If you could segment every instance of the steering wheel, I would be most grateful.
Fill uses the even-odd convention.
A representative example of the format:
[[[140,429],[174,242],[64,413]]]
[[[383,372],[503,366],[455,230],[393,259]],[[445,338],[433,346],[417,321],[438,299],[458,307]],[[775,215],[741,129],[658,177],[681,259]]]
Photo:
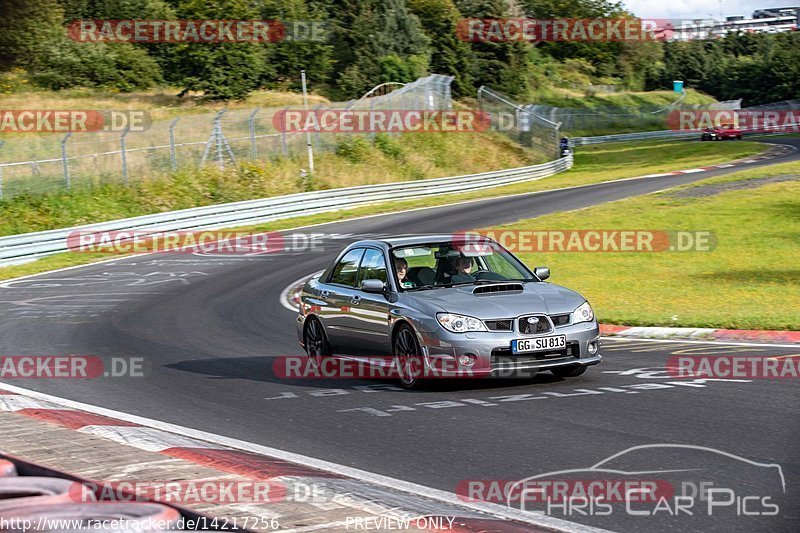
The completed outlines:
[[[492,272],[487,269],[480,269],[471,274],[473,277],[477,279],[482,279],[479,275],[489,273]]]

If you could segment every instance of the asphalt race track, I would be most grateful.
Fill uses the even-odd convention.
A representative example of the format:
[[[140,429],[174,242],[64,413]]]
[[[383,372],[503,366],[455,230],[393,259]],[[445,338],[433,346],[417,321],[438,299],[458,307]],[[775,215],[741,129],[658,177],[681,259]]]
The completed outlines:
[[[731,531],[794,531],[800,514],[797,493],[800,488],[800,419],[797,415],[799,381],[761,379],[697,383],[675,382],[661,370],[670,354],[779,356],[797,354],[796,348],[646,341],[606,340],[601,350],[607,359],[578,378],[559,380],[545,372],[531,381],[443,381],[418,392],[405,392],[386,381],[285,381],[273,375],[270,356],[301,354],[294,335],[294,315],[279,303],[279,293],[296,279],[324,268],[346,243],[369,234],[451,232],[569,210],[647,193],[733,171],[797,159],[796,151],[770,160],[707,172],[608,183],[332,223],[299,231],[329,234],[322,250],[249,256],[151,255],[132,257],[0,284],[0,353],[7,355],[79,354],[144,358],[145,376],[83,380],[6,380],[11,384],[66,398],[286,450],[452,492],[465,480],[514,480],[557,470],[586,468],[633,446],[662,443],[710,447],[757,462],[781,464],[788,497],[776,517],[741,518],[731,506],[712,516],[644,517],[616,513],[605,517],[558,514],[553,516],[613,530],[638,531],[696,530]],[[656,470],[675,467],[674,459],[654,452],[647,467]],[[775,481],[764,469],[750,473],[755,485]],[[728,475],[738,475],[736,459],[714,466]],[[690,468],[710,467],[716,462],[698,454]],[[767,139],[771,142],[800,147],[800,139]],[[554,271],[554,281],[569,286],[568,277]]]

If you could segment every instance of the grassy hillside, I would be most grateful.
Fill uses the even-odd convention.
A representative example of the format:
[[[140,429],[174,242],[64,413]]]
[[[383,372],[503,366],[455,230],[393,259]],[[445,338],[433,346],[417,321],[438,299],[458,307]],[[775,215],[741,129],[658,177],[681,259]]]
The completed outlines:
[[[393,137],[377,136],[374,143],[359,138],[339,144],[336,152],[316,155],[316,172],[312,180],[300,180],[298,169],[307,165],[304,158],[294,158],[242,163],[236,169],[221,171],[214,167],[180,171],[173,175],[151,176],[133,181],[128,186],[118,183],[109,183],[90,188],[86,187],[42,195],[23,195],[0,202],[0,235],[37,231],[213,204],[288,194],[305,191],[457,175],[529,165],[539,162],[534,152],[521,148],[499,134],[412,134]]]
[[[608,106],[629,107],[664,107],[674,102],[680,96],[675,92],[666,90],[643,92],[632,92],[626,91],[614,93],[599,92],[595,93],[568,89],[551,87],[534,91],[531,103],[543,104],[557,107],[576,108]],[[715,98],[692,89],[687,89],[687,94],[682,103],[688,105],[706,105],[716,102]]]
[[[744,142],[728,143],[699,143],[649,141],[637,143],[621,143],[605,146],[581,147],[575,157],[575,166],[572,170],[543,179],[479,191],[380,203],[363,207],[282,220],[251,227],[237,228],[242,231],[277,231],[360,216],[433,206],[462,201],[581,185],[669,170],[693,168],[749,156],[765,149],[764,145]],[[72,210],[61,217],[65,226],[76,222],[78,216],[87,216],[87,205],[98,205],[96,197],[81,196],[69,198],[52,198],[38,205],[29,202],[17,204],[13,217],[25,222],[30,228],[47,220],[47,212],[60,204],[69,204]],[[6,279],[109,258],[108,254],[64,253],[46,257],[34,263],[0,268],[0,279]],[[102,210],[106,204],[121,211],[119,216],[129,216],[122,201],[123,195],[118,192],[106,195],[98,206],[99,212],[90,216],[107,216]],[[345,171],[353,172],[357,168],[370,177],[383,176],[364,164],[351,165],[345,161],[338,161]],[[158,211],[129,191],[131,205],[140,211]],[[162,183],[161,202],[173,201],[178,195],[169,187],[169,183]],[[476,149],[470,144],[464,148],[474,157],[488,153],[485,148]],[[385,156],[368,151],[378,162]],[[296,178],[287,174],[287,183],[296,183]],[[424,143],[426,139],[414,138],[409,140]],[[230,183],[218,181],[228,187]]]

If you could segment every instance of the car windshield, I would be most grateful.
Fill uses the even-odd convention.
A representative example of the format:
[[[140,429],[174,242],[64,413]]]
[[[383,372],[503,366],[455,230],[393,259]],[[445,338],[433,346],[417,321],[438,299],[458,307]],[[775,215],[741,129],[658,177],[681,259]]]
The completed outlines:
[[[394,248],[392,252],[394,258],[395,276],[405,275],[398,279],[401,290],[419,290],[450,286],[508,281],[539,281],[518,259],[494,241],[465,242],[448,241],[416,244]]]

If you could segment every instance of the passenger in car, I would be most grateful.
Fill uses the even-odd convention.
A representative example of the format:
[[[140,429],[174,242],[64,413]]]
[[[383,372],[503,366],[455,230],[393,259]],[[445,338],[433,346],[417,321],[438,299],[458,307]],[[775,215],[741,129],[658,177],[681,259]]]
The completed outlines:
[[[395,258],[394,261],[395,269],[397,274],[398,284],[401,288],[414,288],[414,283],[409,280],[406,276],[408,271],[408,265],[407,261],[403,258]]]

